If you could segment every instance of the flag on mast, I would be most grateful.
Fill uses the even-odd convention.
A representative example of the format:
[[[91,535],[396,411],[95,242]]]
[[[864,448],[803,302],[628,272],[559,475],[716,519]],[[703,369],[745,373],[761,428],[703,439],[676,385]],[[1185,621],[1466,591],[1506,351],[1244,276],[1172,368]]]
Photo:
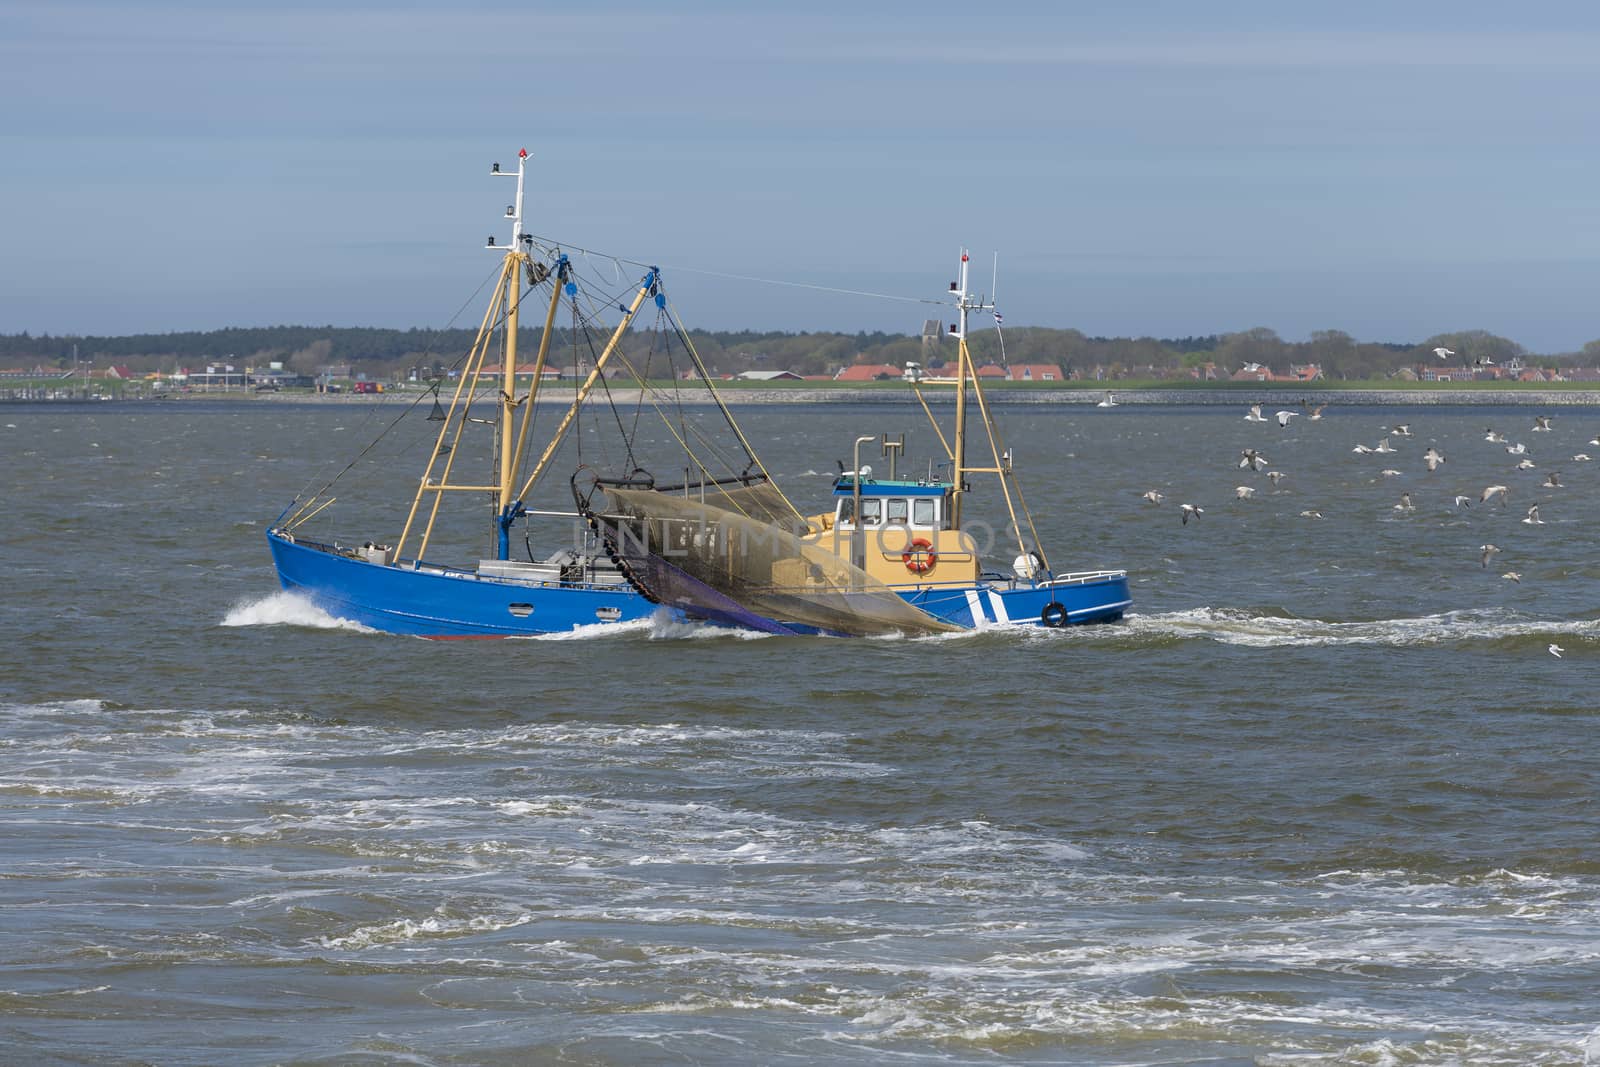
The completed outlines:
[[[1003,325],[1003,315],[997,310],[992,313],[997,326]]]

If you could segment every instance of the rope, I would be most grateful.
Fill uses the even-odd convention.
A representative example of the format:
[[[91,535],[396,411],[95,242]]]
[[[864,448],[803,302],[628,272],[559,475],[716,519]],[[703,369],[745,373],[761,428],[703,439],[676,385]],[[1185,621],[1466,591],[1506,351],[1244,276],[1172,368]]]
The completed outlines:
[[[674,271],[748,282],[916,304],[944,306],[945,301],[881,293],[739,274],[661,263],[652,264],[634,260],[544,237],[533,235],[535,241],[549,242],[552,246],[579,252],[586,256],[593,255],[603,257],[612,262],[647,268],[657,266]]]
[[[432,389],[426,390],[409,404],[363,449],[330,479],[306,498],[306,505],[297,511],[284,525],[292,528],[311,505],[325,494],[346,474],[357,465],[407,416],[420,404],[431,396],[437,396],[438,388],[437,382]],[[433,341],[441,334],[451,329],[467,307],[478,302],[482,290],[493,277],[499,277],[502,268],[498,265],[461,304],[444,326],[438,328],[426,338],[421,356],[431,355]],[[449,369],[458,369],[471,352],[470,348],[456,357]],[[307,491],[303,486],[290,503],[291,509]],[[375,417],[377,408],[369,410],[367,421]],[[312,484],[313,479],[307,481],[306,486]]]
[[[803,520],[801,513],[775,483],[733,418],[731,413],[713,383],[702,359],[694,348],[680,317],[673,308],[672,319],[686,350],[705,383],[708,391],[751,462],[759,469],[769,485],[773,486],[796,517]]]

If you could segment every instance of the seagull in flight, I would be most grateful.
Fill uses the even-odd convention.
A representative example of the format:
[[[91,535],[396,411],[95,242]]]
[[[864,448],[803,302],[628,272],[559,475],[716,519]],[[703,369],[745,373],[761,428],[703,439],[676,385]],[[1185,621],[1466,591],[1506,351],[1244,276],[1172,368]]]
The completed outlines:
[[[1574,462],[1586,462],[1591,461],[1591,457],[1585,453],[1577,453],[1572,458]]]
[[[1526,453],[1526,444],[1518,442],[1506,446],[1506,453],[1513,455],[1522,455]]]
[[[1501,575],[1502,579],[1509,580],[1515,582],[1520,583],[1521,577],[1520,573],[1515,571],[1506,571]]]
[[[1536,464],[1530,459],[1524,458],[1517,464],[1515,469],[1520,470],[1527,470],[1535,468]]]
[[[1142,494],[1142,499],[1146,500],[1153,504],[1160,504],[1164,499],[1164,495],[1156,489],[1150,489]]]
[[[1396,451],[1391,445],[1387,435],[1372,451],[1379,453],[1392,453]]]
[[[1266,476],[1270,479],[1275,487],[1285,476],[1284,472],[1275,470],[1266,471]]]
[[[1287,427],[1291,419],[1301,413],[1290,410],[1280,410],[1274,413],[1280,427]]]
[[[1312,421],[1320,421],[1323,417],[1322,413],[1327,405],[1325,403],[1324,405],[1320,405],[1313,409],[1308,417]]]
[[[1407,512],[1414,510],[1410,494],[1404,491],[1400,496],[1400,501],[1392,507],[1394,511]]]
[[[1508,487],[1503,485],[1491,485],[1486,487],[1482,492],[1479,499],[1479,503],[1485,503],[1496,496],[1500,497],[1501,506],[1505,506],[1508,491]]]
[[[1247,467],[1253,470],[1260,470],[1268,464],[1268,460],[1254,449],[1247,448],[1240,451],[1241,458],[1238,466],[1242,469]]]
[[[1564,487],[1560,480],[1560,473],[1556,471],[1550,471],[1547,476],[1545,487],[1550,488],[1562,488]]]
[[[1553,656],[1560,659],[1564,650],[1559,644],[1553,643],[1548,646],[1547,651]]]
[[[1409,424],[1399,424],[1391,429],[1390,433],[1399,436],[1407,437],[1412,436],[1412,432],[1410,428]]]
[[[1530,507],[1527,512],[1526,517],[1521,521],[1525,524],[1536,524],[1540,525],[1545,524],[1545,520],[1540,519],[1538,512],[1540,506],[1536,504]]]
[[[1490,428],[1486,428],[1484,440],[1491,443],[1504,443],[1505,439],[1502,434]]]
[[[1374,449],[1364,444],[1359,443],[1353,447],[1351,451],[1358,454],[1368,454],[1373,453]]]
[[[1446,461],[1446,457],[1436,447],[1429,447],[1424,454],[1423,458],[1430,473],[1437,469],[1438,465]]]
[[[1402,472],[1395,469],[1385,469],[1380,472],[1382,477],[1392,477],[1401,476]]]
[[[1204,509],[1195,505],[1187,503],[1180,504],[1182,523],[1186,525],[1191,515],[1197,518],[1203,513]]]
[[[1254,487],[1240,485],[1235,488],[1235,495],[1236,499],[1249,499],[1254,495],[1255,491]]]
[[[1433,348],[1433,352],[1439,360],[1444,360],[1456,354],[1453,350],[1441,346]]]
[[[1471,502],[1471,497],[1464,495],[1456,495],[1454,499],[1455,506],[1459,508],[1464,507],[1470,508]]]
[[[1264,422],[1269,421],[1261,414],[1261,404],[1251,405],[1247,413],[1244,417],[1245,421],[1260,422]]]
[[[1554,416],[1544,415],[1535,415],[1535,426],[1532,428],[1533,432],[1547,432],[1552,431],[1551,421]]]
[[[1481,556],[1481,564],[1485,569],[1493,555],[1501,551],[1498,547],[1492,544],[1485,544],[1480,546]]]
[[[1313,509],[1308,509],[1300,512],[1298,516],[1313,519],[1322,519],[1323,516],[1319,510]]]

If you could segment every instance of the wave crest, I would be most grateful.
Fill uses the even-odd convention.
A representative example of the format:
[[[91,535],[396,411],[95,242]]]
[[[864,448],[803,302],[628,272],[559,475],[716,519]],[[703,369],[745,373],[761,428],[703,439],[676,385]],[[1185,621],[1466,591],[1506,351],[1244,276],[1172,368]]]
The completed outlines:
[[[287,591],[279,591],[270,595],[236,604],[221,621],[220,625],[230,627],[279,625],[299,626],[320,629],[347,630],[371,633],[371,629],[353,621],[334,616],[303,595]]]
[[[1561,621],[1536,618],[1506,609],[1465,610],[1413,617],[1341,622],[1262,613],[1254,610],[1205,607],[1170,613],[1126,616],[1124,633],[1148,637],[1205,638],[1228,644],[1258,647],[1361,645],[1397,647],[1437,645],[1471,641],[1505,641],[1546,640],[1557,637],[1600,639],[1600,621]]]

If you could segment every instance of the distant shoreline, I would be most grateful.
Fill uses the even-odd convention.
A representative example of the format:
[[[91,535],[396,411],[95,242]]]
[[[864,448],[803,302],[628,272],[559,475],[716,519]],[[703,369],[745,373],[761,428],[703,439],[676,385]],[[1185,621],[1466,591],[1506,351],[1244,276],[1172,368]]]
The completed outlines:
[[[1001,407],[1062,406],[1095,408],[1109,413],[1121,408],[1262,405],[1264,410],[1310,406],[1600,406],[1600,389],[1569,388],[1501,389],[1431,387],[1422,389],[1250,387],[1243,385],[1195,389],[1169,388],[1094,389],[1074,388],[989,388],[984,395],[989,404]],[[427,394],[390,391],[383,394],[201,393],[142,399],[25,399],[0,396],[0,405],[49,406],[67,404],[99,406],[179,407],[194,403],[239,405],[398,405],[427,401]],[[749,388],[719,388],[718,394],[729,407],[781,404],[916,405],[917,397],[909,388]],[[542,405],[570,405],[574,389],[547,385],[536,402]],[[924,387],[923,394],[931,405],[953,404],[954,392],[940,387]],[[609,394],[616,403],[636,403],[641,396],[638,388],[613,388]],[[704,394],[690,390],[681,399],[686,404],[712,404]],[[1116,403],[1107,409],[1098,406],[1110,394]],[[494,394],[484,393],[476,402],[489,402]]]
[[[1264,409],[1326,404],[1340,406],[1600,406],[1600,389],[1356,389],[1310,388],[1299,390],[1276,387],[1268,389],[1145,389],[1111,390],[1117,400],[1112,408],[1098,408],[1108,391],[1076,389],[989,389],[984,396],[994,406],[1075,406],[1111,411],[1121,408],[1180,406],[1235,406],[1260,403]],[[417,394],[391,392],[379,395],[363,394],[202,393],[161,398],[97,401],[82,399],[0,399],[0,404],[38,406],[69,404],[156,407],[204,403],[246,406],[264,404],[339,405],[401,404],[419,399]],[[721,389],[718,394],[728,406],[783,404],[825,404],[916,405],[916,395],[909,389],[762,389]],[[539,404],[569,405],[573,390],[547,387],[538,398]],[[923,393],[930,404],[952,404],[954,393],[940,388],[924,388]],[[610,395],[617,403],[636,403],[640,390],[611,388]],[[684,396],[684,404],[711,404],[709,398]],[[478,402],[492,399],[487,393]]]

